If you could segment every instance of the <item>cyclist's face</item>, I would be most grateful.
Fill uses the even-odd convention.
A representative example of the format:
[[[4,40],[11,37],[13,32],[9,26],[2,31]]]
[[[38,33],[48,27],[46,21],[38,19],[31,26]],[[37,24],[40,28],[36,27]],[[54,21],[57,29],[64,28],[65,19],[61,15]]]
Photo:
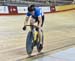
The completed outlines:
[[[33,14],[31,15],[34,15],[35,11],[33,11],[29,13]]]

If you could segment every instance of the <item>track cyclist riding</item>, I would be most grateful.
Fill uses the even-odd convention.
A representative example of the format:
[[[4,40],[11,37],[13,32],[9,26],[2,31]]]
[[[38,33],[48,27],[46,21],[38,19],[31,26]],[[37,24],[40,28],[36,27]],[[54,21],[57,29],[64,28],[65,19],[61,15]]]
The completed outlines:
[[[38,35],[40,42],[39,48],[42,49],[43,48],[42,41],[42,37],[43,29],[42,29],[44,21],[44,13],[43,13],[41,8],[37,7],[34,5],[30,5],[28,8],[28,12],[26,14],[26,18],[24,24],[23,30],[26,30],[26,27],[28,23],[29,18],[30,20],[30,25],[34,25],[34,23],[37,23],[37,27],[39,27],[35,29],[38,31]],[[31,30],[32,30],[34,26],[30,26]],[[34,46],[36,43],[36,41],[34,41]]]

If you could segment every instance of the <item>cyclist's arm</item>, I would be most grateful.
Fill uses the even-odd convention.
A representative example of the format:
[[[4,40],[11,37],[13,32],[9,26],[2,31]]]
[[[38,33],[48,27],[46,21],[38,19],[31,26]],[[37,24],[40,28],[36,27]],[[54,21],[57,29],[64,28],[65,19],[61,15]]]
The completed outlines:
[[[39,23],[38,26],[41,27],[42,21],[42,9],[38,8],[36,11],[36,14],[38,18]]]
[[[42,10],[40,8],[37,12],[38,20],[39,22],[38,26],[41,27],[42,21]]]
[[[24,21],[24,26],[28,24],[29,17],[32,15],[28,12],[26,15],[25,22]]]
[[[38,17],[39,23],[40,24],[38,25],[40,29],[42,23],[42,19],[41,15],[39,16]]]
[[[28,24],[29,16],[26,16],[24,23],[24,26]]]

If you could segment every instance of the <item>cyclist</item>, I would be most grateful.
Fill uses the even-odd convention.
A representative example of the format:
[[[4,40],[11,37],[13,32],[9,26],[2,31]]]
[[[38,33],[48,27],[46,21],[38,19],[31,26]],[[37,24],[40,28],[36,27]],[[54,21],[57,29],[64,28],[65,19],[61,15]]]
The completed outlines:
[[[40,48],[42,49],[44,47],[42,46],[42,33],[41,30],[42,30],[42,27],[44,22],[44,13],[42,12],[42,9],[38,7],[35,6],[34,4],[31,5],[28,7],[28,12],[26,13],[26,19],[25,19],[23,30],[26,30],[26,25],[27,25],[29,19],[30,18],[30,25],[33,25],[34,23],[37,22],[37,25],[40,28],[38,29],[39,37],[40,38]],[[31,18],[30,17],[31,17]]]

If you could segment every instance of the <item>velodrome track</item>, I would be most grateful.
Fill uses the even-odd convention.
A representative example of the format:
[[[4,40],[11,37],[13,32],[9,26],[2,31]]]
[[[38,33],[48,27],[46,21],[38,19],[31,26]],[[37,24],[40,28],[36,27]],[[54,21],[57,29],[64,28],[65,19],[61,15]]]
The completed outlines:
[[[75,12],[74,14],[75,10],[70,10],[72,11],[67,11],[63,12],[53,13],[45,14],[45,20],[43,30],[44,28],[44,45],[43,54],[40,55],[43,56],[49,54],[56,53],[57,51],[61,51],[68,48],[71,48],[72,45],[74,48],[75,42]],[[14,15],[16,16],[0,16],[0,61],[24,61],[31,60],[29,61],[33,60],[37,58],[39,58],[39,55],[38,57],[28,58],[27,59],[26,49],[25,51],[26,44],[25,46],[26,39],[25,41],[28,30],[28,27],[26,31],[23,31],[22,28],[24,23],[25,17],[25,15],[18,15],[20,16]],[[38,53],[35,51],[37,51],[35,47],[33,53],[33,54]]]

